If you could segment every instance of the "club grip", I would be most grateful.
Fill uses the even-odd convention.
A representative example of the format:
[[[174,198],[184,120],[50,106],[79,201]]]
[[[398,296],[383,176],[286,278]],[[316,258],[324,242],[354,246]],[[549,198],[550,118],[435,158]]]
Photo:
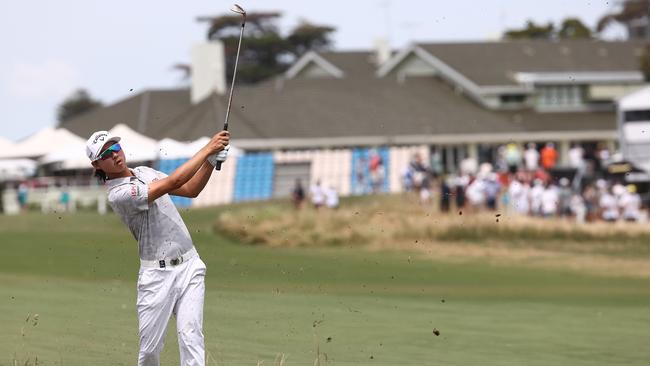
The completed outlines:
[[[215,170],[220,171],[221,169],[221,167],[222,161],[217,161],[215,166]]]

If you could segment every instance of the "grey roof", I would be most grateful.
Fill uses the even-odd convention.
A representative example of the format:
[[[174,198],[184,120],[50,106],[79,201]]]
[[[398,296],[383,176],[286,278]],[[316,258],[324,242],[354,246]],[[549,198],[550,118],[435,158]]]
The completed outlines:
[[[615,129],[614,112],[566,113],[538,113],[532,110],[516,111],[494,111],[483,108],[438,79],[426,78],[408,79],[404,85],[390,79],[370,79],[362,82],[345,79],[296,79],[279,84],[268,82],[255,86],[240,87],[236,92],[230,124],[233,139],[302,138],[335,138],[346,137],[451,134],[484,134],[544,131],[591,131]],[[221,119],[215,120],[215,116],[223,118],[225,102],[223,96],[214,95],[209,99],[199,104],[189,113],[181,116],[165,129],[166,133],[175,138],[190,139],[214,133],[221,123]]]
[[[395,78],[376,78],[370,52],[327,52],[320,55],[345,72],[344,78],[297,78],[289,80],[279,78],[254,85],[237,85],[234,95],[229,128],[234,139],[296,139],[315,138],[348,139],[357,137],[384,136],[503,134],[504,141],[508,139],[507,133],[616,131],[614,112],[539,113],[532,110],[498,111],[483,108],[439,79],[431,77],[407,78],[402,84]],[[169,137],[179,140],[191,140],[203,136],[210,136],[222,128],[228,95],[212,95],[196,105],[191,105],[188,89],[163,91],[148,91],[149,104],[145,103],[145,94],[141,93],[112,105],[83,115],[62,125],[81,136],[87,136],[97,129],[109,129],[118,123],[125,123],[140,132],[157,139]],[[452,67],[470,72],[474,69],[484,71],[480,75],[486,83],[493,84],[506,80],[499,74],[513,65],[526,65],[527,56],[513,56],[513,60],[499,54],[498,50],[518,50],[526,44],[535,44],[536,50],[553,49],[558,44],[538,45],[534,42],[505,42],[501,44],[443,44],[426,46],[430,52],[444,50],[435,56],[446,55],[446,61],[455,60]],[[589,42],[576,42],[575,54],[582,54],[582,47]],[[476,54],[481,55],[483,50],[491,55],[478,58],[486,61],[475,65]],[[562,71],[561,62],[556,60],[549,70]],[[532,63],[528,70],[538,71],[537,62],[528,60]],[[607,44],[611,53],[617,48],[621,45]],[[508,66],[499,63],[498,59],[509,62]],[[591,65],[598,65],[598,61],[591,61]],[[475,50],[462,57],[469,50]]]
[[[345,77],[358,78],[374,78],[376,66],[373,52],[365,51],[343,51],[339,52],[323,52],[319,53],[320,56],[340,69],[345,73]]]
[[[508,41],[472,43],[422,43],[417,45],[467,77],[478,85],[514,85],[513,72],[566,72],[639,71],[638,59],[646,42],[640,41],[610,42],[593,40],[566,40],[562,41],[520,40]]]
[[[61,126],[73,132],[82,137],[90,136],[95,130],[108,130],[117,124],[122,123],[127,125],[136,131],[153,137],[152,132],[158,130],[159,126],[191,109],[190,95],[188,89],[174,89],[172,90],[151,90],[142,92],[119,101],[108,106],[92,110],[61,124]]]

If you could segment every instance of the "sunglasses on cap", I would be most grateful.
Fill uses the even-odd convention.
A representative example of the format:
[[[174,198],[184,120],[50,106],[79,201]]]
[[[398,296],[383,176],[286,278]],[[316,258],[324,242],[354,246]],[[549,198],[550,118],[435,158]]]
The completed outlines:
[[[113,152],[117,153],[117,152],[121,151],[121,147],[119,143],[115,143],[109,147],[103,152],[99,155],[98,160],[105,160],[111,157]]]

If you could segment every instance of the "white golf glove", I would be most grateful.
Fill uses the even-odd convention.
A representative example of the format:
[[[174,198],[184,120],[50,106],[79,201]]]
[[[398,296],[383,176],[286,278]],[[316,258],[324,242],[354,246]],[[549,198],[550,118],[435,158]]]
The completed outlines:
[[[229,145],[226,145],[223,150],[217,153],[213,154],[208,157],[208,161],[214,166],[216,166],[217,162],[225,162],[227,158],[228,151],[230,147]]]

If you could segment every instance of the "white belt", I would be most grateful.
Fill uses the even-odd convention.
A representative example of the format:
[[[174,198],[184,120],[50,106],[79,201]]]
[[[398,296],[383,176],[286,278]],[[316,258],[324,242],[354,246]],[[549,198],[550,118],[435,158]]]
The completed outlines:
[[[199,256],[195,248],[192,248],[185,253],[178,257],[161,259],[162,260],[141,260],[141,267],[158,268],[165,268],[168,266],[176,266],[187,261],[196,256]]]

